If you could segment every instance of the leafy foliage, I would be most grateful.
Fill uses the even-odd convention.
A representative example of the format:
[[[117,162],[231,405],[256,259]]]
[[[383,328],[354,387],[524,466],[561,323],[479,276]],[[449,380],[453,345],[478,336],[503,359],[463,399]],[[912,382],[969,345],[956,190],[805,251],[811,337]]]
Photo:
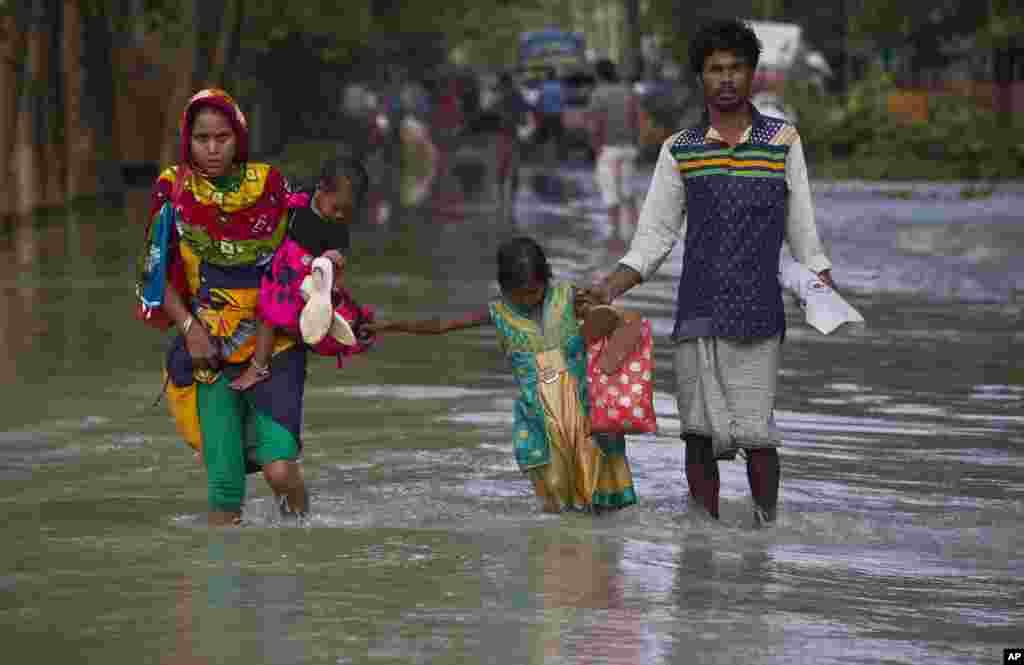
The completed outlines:
[[[1001,127],[997,115],[967,95],[934,95],[929,98],[927,122],[910,122],[890,112],[887,104],[889,96],[898,89],[886,73],[876,71],[853,86],[845,103],[840,98],[822,95],[809,86],[797,83],[791,85],[786,97],[797,109],[800,130],[810,160],[816,164],[818,174],[867,179],[939,179],[954,180],[1018,178],[1024,176],[1024,143],[1020,129]]]

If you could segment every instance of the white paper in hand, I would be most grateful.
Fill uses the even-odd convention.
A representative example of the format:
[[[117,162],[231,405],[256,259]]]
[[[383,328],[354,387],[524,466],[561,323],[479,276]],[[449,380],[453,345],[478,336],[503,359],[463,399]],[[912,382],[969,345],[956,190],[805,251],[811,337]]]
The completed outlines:
[[[804,312],[807,323],[824,334],[829,334],[844,323],[864,323],[864,317],[833,289],[820,280],[816,274],[794,260],[783,260],[780,264],[779,279],[783,288],[793,293]]]

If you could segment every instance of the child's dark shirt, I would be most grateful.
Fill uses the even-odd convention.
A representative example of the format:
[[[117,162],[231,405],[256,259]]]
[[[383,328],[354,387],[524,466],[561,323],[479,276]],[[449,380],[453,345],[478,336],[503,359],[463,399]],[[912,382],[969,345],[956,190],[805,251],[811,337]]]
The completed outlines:
[[[321,256],[325,251],[332,249],[339,251],[343,255],[347,255],[350,248],[350,236],[348,225],[344,223],[322,218],[313,210],[314,192],[310,190],[308,205],[293,210],[288,233],[291,238],[315,257]]]

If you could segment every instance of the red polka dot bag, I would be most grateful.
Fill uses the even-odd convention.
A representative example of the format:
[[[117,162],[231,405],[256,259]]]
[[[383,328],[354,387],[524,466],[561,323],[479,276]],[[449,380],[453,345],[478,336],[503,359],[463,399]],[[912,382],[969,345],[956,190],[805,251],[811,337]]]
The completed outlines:
[[[593,433],[613,433],[630,434],[653,433],[658,430],[653,402],[653,340],[650,322],[634,313],[626,313],[611,334],[588,341],[588,374],[592,429]]]

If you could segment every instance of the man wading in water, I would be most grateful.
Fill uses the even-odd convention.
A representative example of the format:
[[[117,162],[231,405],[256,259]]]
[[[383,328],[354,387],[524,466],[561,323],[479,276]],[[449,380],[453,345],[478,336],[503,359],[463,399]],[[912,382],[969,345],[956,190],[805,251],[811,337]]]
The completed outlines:
[[[815,224],[802,145],[795,127],[785,121],[761,115],[750,102],[752,81],[762,47],[752,29],[738,20],[723,20],[706,25],[691,43],[690,59],[704,93],[707,110],[701,123],[672,135],[663,144],[630,249],[610,275],[586,293],[591,302],[608,303],[655,273],[681,237],[684,243],[683,270],[678,289],[676,318],[673,333],[678,406],[686,449],[685,471],[690,493],[716,520],[719,515],[719,459],[731,459],[744,450],[757,524],[775,521],[780,472],[777,448],[782,442],[773,418],[780,350],[786,324],[778,274],[781,243],[785,238],[795,258],[832,287],[829,259],[824,255]]]

